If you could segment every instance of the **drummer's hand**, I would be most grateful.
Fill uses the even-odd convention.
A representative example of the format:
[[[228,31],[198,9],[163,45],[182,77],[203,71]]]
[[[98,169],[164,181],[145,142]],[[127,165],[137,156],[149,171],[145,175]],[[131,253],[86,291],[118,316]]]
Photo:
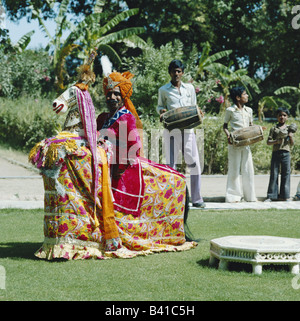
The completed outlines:
[[[168,111],[166,109],[162,109],[161,111],[160,109],[160,121],[162,121],[162,115],[166,112]]]
[[[232,145],[232,143],[230,137],[231,136],[227,136],[228,144]]]

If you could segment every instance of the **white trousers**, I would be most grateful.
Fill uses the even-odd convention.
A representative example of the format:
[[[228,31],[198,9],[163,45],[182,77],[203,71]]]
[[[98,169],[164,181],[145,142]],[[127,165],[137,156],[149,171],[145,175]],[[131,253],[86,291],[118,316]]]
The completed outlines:
[[[239,202],[243,196],[245,201],[252,202],[257,201],[255,193],[254,175],[254,171],[251,150],[249,146],[235,147],[231,145],[228,145],[228,173],[226,193],[225,202]]]
[[[300,195],[300,180],[297,187],[296,195],[297,194],[299,197]]]
[[[176,164],[182,164],[177,162],[180,151],[182,151],[186,165],[187,165],[190,171],[190,185],[191,183],[190,194],[192,203],[197,203],[204,202],[200,192],[201,188],[201,169],[199,156],[194,130],[186,130],[182,133],[179,129],[175,129],[169,132],[169,131],[165,129],[163,134],[164,138],[165,151],[166,155],[166,164],[167,164],[174,169],[176,169]]]

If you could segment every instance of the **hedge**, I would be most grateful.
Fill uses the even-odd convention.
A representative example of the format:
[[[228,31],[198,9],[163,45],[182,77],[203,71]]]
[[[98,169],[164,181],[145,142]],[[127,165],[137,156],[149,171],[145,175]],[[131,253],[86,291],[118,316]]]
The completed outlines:
[[[13,148],[28,152],[36,143],[45,138],[53,136],[60,130],[66,116],[57,116],[52,110],[52,100],[43,98],[33,99],[22,97],[14,100],[2,98],[0,100],[0,142]],[[227,141],[222,128],[223,124],[223,116],[206,114],[203,123],[196,129],[202,129],[204,138],[204,154],[202,155],[204,163],[204,174],[227,174]],[[263,173],[269,173],[272,149],[272,146],[267,146],[266,141],[268,134],[273,122],[260,122],[256,121],[254,122],[267,128],[264,132],[264,140],[251,146],[253,156],[253,160],[256,174]],[[158,143],[158,137],[156,137],[159,129],[163,130],[162,124],[159,121],[158,114],[156,118],[145,115],[141,115],[145,132],[144,136],[148,138],[148,147],[150,150],[152,142]],[[291,166],[293,172],[300,170],[300,130],[295,133],[295,145],[292,150],[291,155]],[[296,120],[291,117],[289,123],[295,122],[300,129],[300,120]],[[160,145],[159,153],[163,152]],[[184,165],[179,169],[184,171]],[[159,161],[162,160],[160,156]]]

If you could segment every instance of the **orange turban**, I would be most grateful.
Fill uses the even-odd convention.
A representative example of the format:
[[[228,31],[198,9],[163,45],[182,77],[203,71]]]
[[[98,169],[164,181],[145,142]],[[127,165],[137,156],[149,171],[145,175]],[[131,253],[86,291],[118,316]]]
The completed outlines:
[[[138,129],[142,129],[143,128],[142,123],[130,98],[132,94],[132,82],[129,80],[135,76],[128,71],[123,73],[115,72],[111,73],[109,76],[104,78],[103,83],[103,87],[105,95],[106,96],[109,90],[114,89],[112,88],[119,87],[120,89],[121,95],[124,100],[125,107],[133,114],[136,119],[136,125]]]

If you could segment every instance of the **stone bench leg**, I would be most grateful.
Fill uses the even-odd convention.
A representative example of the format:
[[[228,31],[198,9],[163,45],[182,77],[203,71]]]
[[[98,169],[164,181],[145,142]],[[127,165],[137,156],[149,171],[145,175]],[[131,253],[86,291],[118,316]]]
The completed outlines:
[[[219,263],[219,269],[223,270],[227,270],[228,268],[228,261],[227,260],[223,260],[221,259]]]
[[[290,267],[290,272],[293,274],[299,274],[299,264],[291,264]]]
[[[263,274],[262,273],[262,265],[260,264],[254,264],[252,265],[253,271],[253,273],[257,275]]]
[[[211,266],[212,267],[217,265],[217,263],[218,259],[212,255],[210,255],[209,262],[209,266]]]

